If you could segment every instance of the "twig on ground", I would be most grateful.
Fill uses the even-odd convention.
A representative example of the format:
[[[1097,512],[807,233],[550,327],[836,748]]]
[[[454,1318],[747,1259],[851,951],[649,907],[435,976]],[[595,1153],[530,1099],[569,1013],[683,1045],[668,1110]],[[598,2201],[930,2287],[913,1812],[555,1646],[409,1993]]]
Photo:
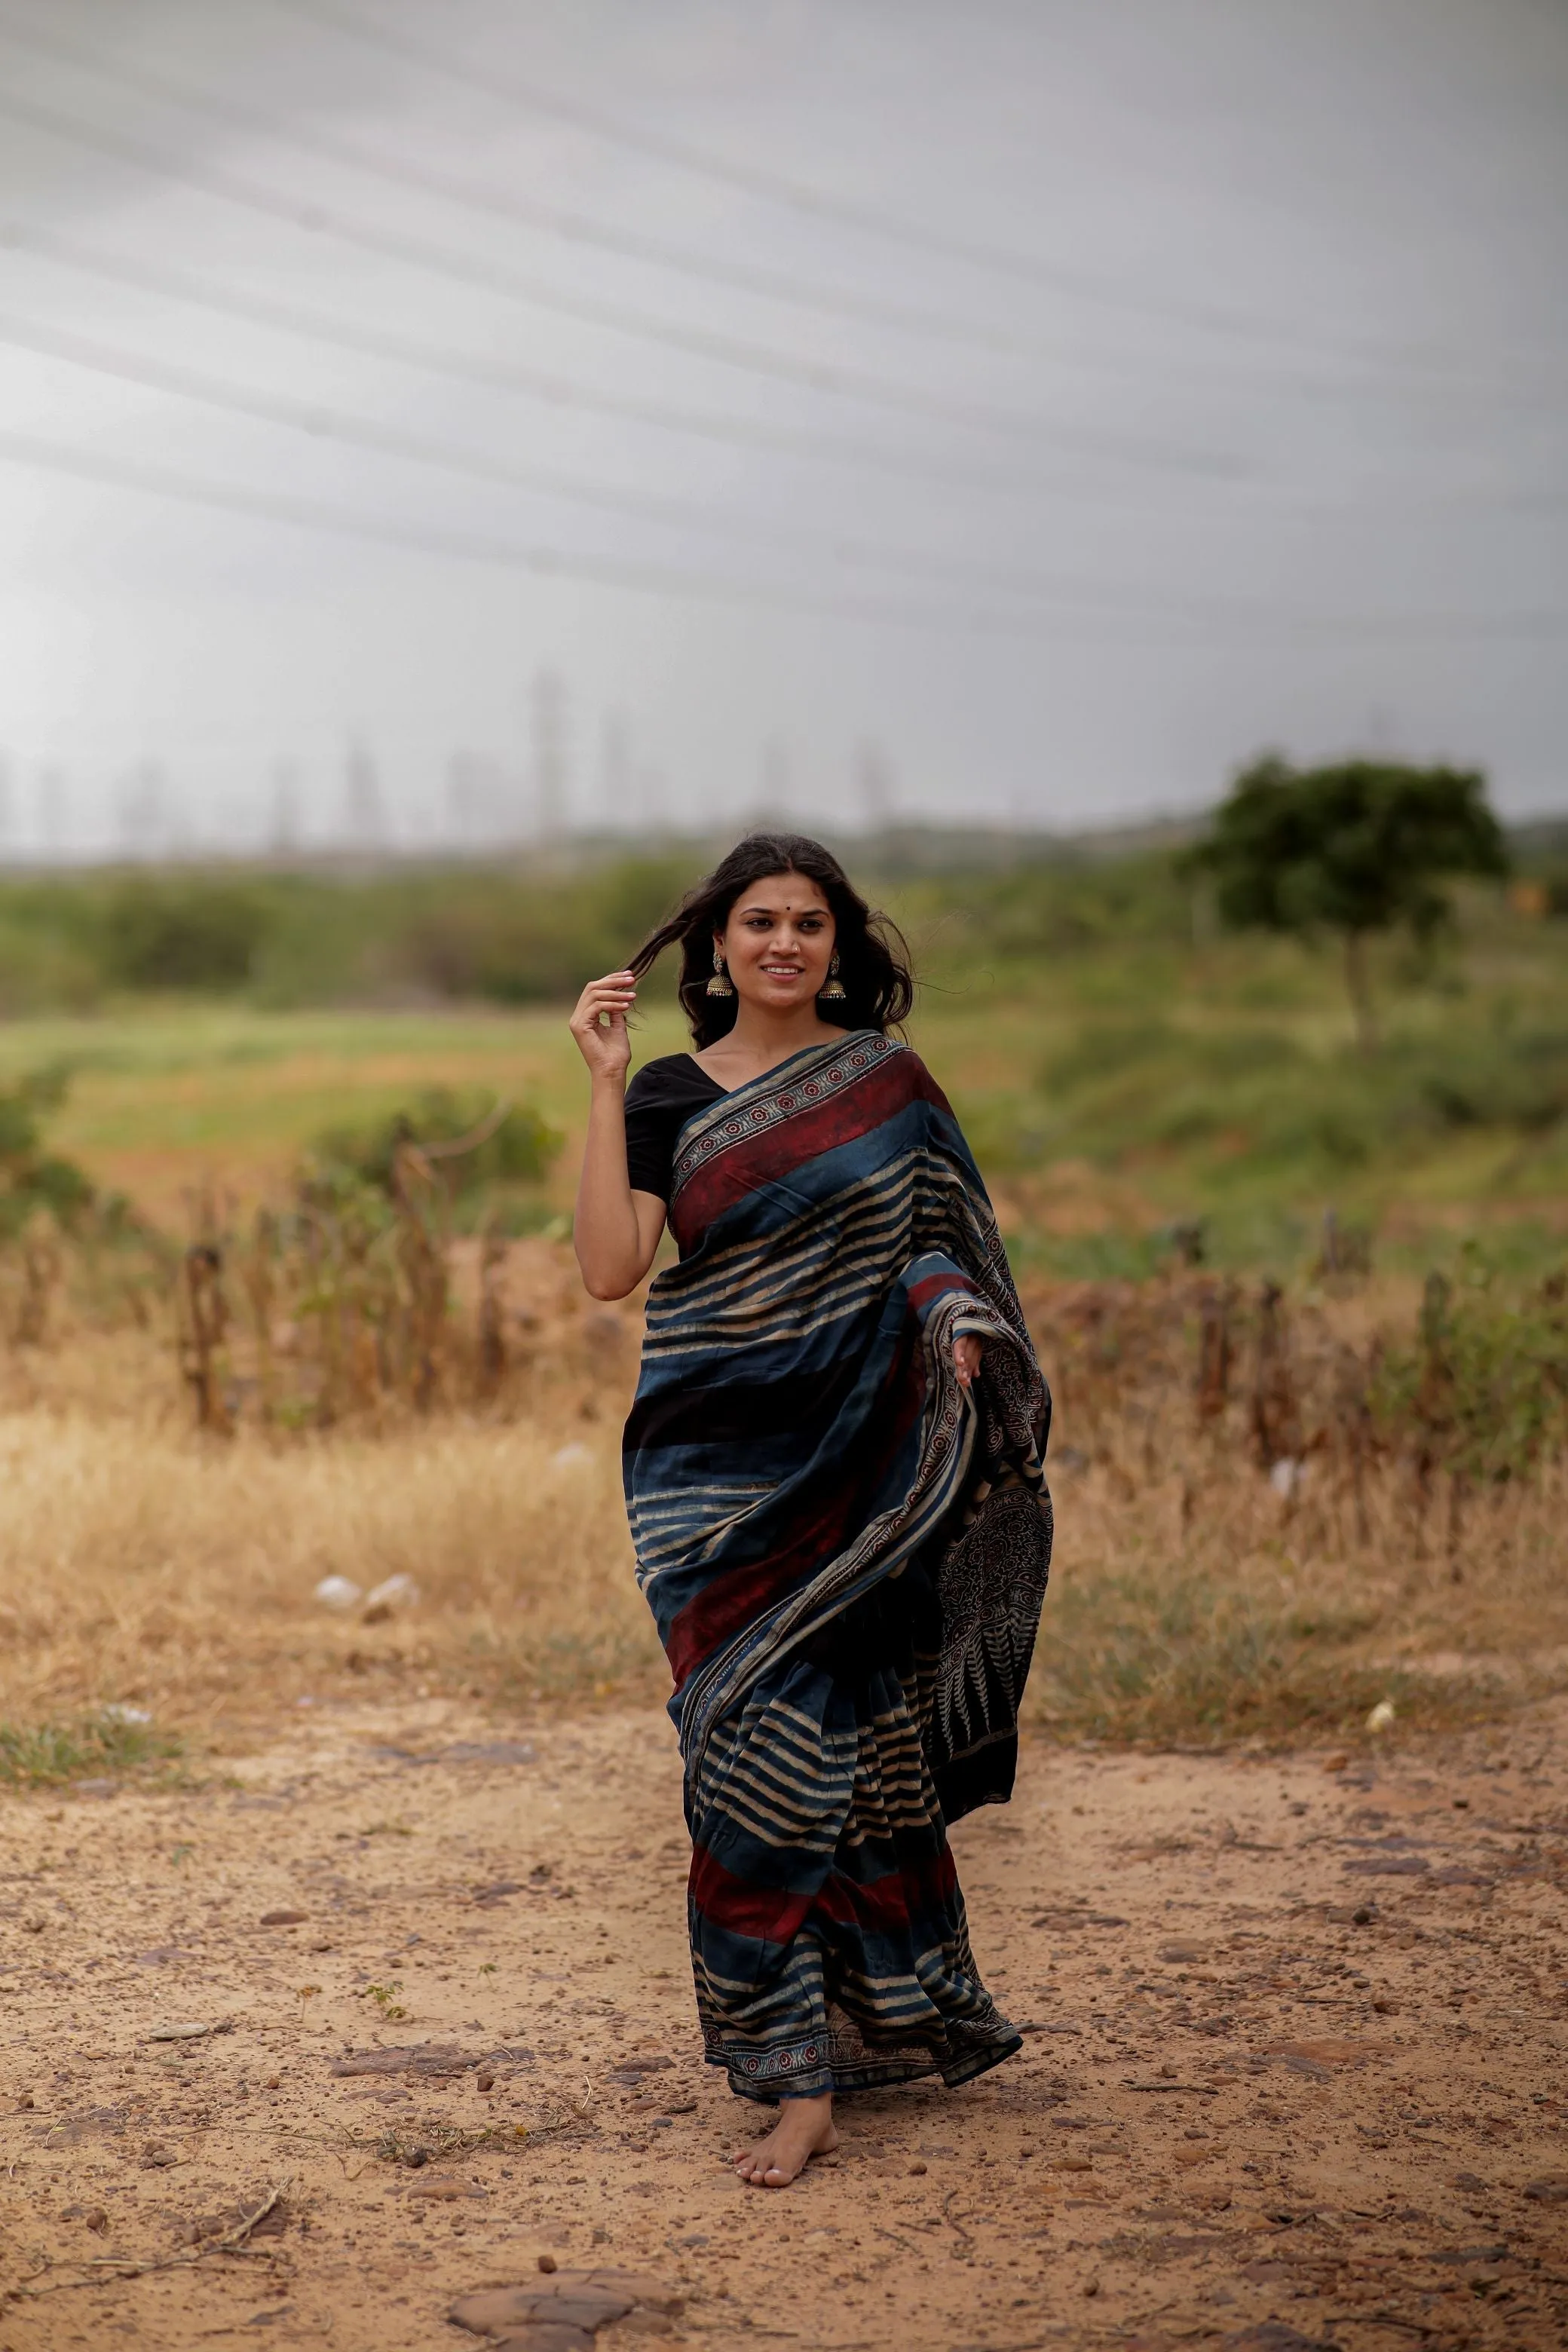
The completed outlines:
[[[213,2253],[257,2253],[246,2242],[251,2232],[277,2208],[289,2184],[273,2187],[263,2202],[223,2236],[207,2241],[194,2251],[144,2261],[111,2256],[90,2257],[79,2266],[88,2271],[88,2276],[62,2280],[27,2294],[26,2300],[40,2299],[42,2295],[105,2283],[97,2273],[105,2270],[124,2282],[172,2269],[195,2267]]]
[[[953,2215],[950,2210],[953,2199],[960,2191],[955,2189],[949,2191],[942,2202],[942,2211],[943,2219],[963,2242],[965,2252],[973,2252],[974,2241],[962,2221]]]
[[[274,2187],[260,2206],[243,2219],[235,2228],[214,2242],[212,2251],[222,2252],[231,2251],[243,2246],[252,2231],[276,2209],[284,2193],[282,2187]]]
[[[898,2233],[879,2225],[874,2225],[876,2234],[888,2240],[895,2244],[907,2253],[912,2253],[916,2251],[906,2239]]]

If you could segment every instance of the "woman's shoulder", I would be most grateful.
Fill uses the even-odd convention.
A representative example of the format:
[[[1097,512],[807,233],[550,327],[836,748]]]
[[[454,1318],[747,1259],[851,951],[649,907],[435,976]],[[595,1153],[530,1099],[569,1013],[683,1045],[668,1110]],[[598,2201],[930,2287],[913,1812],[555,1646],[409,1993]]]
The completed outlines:
[[[708,1099],[723,1092],[722,1087],[704,1071],[689,1052],[681,1052],[651,1059],[637,1071],[627,1087],[626,1098],[628,1108],[654,1108],[663,1105]]]
[[[950,1112],[950,1107],[946,1095],[918,1051],[905,1040],[889,1037],[885,1043],[894,1049],[886,1066],[897,1072],[905,1100],[921,1100],[944,1112]]]
[[[907,1039],[888,1033],[868,1030],[861,1034],[878,1041],[885,1066],[896,1068],[903,1078],[912,1085],[931,1082],[928,1067],[916,1049]]]

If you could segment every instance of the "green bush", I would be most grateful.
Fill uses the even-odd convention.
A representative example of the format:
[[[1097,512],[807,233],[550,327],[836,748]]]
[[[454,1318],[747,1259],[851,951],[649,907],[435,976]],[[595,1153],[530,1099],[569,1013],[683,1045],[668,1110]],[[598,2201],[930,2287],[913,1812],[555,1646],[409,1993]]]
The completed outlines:
[[[1568,1447],[1568,1277],[1558,1272],[1519,1297],[1504,1293],[1473,1245],[1468,1246],[1459,1284],[1436,1272],[1428,1276],[1417,1332],[1410,1341],[1384,1349],[1372,1395],[1375,1422],[1384,1436],[1426,1465],[1487,1484],[1527,1475],[1540,1461]]]
[[[94,1188],[85,1173],[71,1161],[43,1150],[42,1115],[63,1100],[68,1082],[66,1072],[56,1068],[27,1075],[8,1089],[0,1090],[0,1238],[10,1238],[22,1232],[39,1210],[48,1211],[65,1227],[78,1221],[95,1201]]]
[[[1435,1119],[1447,1127],[1508,1126],[1528,1132],[1548,1129],[1568,1115],[1568,1030],[1542,1029],[1465,1040],[1450,1039],[1440,1055],[1433,1055],[1419,1077],[1420,1091]]]
[[[593,977],[621,966],[676,899],[691,874],[683,868],[650,862],[631,862],[588,875],[533,877],[524,875],[454,875],[417,877],[381,889],[375,936],[367,938],[360,971],[373,991],[409,991],[426,996],[479,998],[507,1004],[569,1000]]]
[[[389,1199],[395,1189],[399,1148],[411,1144],[425,1155],[424,1163],[447,1200],[473,1215],[519,1206],[519,1196],[537,1192],[563,1145],[563,1138],[531,1106],[513,1105],[498,1119],[500,1106],[480,1091],[437,1088],[426,1091],[412,1107],[372,1121],[329,1130],[318,1139],[310,1181],[332,1186],[342,1180]],[[449,1150],[470,1138],[477,1139],[469,1149]]]
[[[241,989],[250,979],[269,925],[268,909],[257,892],[242,886],[201,879],[174,881],[139,880],[122,882],[111,892],[102,911],[99,947],[107,979],[130,989],[159,992],[222,992]]]

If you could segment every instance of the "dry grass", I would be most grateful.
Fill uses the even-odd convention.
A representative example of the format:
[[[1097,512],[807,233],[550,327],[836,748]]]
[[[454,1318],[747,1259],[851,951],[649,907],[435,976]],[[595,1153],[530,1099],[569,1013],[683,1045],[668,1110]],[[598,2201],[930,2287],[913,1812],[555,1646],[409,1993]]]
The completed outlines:
[[[199,1435],[178,1377],[171,1320],[105,1333],[58,1318],[50,1344],[0,1354],[0,1739],[59,1726],[63,1757],[106,1704],[146,1708],[157,1727],[220,1745],[289,1705],[348,1692],[460,1691],[510,1706],[663,1692],[663,1666],[635,1582],[620,1496],[618,1435],[635,1368],[635,1322],[581,1307],[566,1255],[536,1241],[514,1245],[509,1381],[487,1408],[414,1412],[391,1402],[333,1428],[292,1433],[242,1419],[229,1436]],[[1063,1735],[1177,1742],[1357,1735],[1375,1701],[1392,1698],[1401,1727],[1503,1710],[1559,1678],[1568,1659],[1568,1598],[1560,1571],[1568,1467],[1550,1458],[1531,1477],[1458,1495],[1393,1452],[1347,1453],[1333,1416],[1346,1363],[1405,1302],[1355,1297],[1300,1311],[1288,1333],[1304,1473],[1289,1496],[1273,1486],[1259,1463],[1258,1385],[1240,1328],[1229,1396],[1205,1403],[1196,1360],[1202,1284],[1082,1287],[1030,1300],[1046,1361],[1063,1400],[1055,1437],[1058,1559],[1029,1697],[1031,1719]],[[363,1590],[401,1572],[420,1588],[417,1605],[374,1621],[335,1615],[312,1598],[321,1578],[345,1576]]]
[[[64,1399],[0,1416],[0,1713],[32,1720],[104,1702],[129,1702],[197,1728],[264,1717],[279,1706],[369,1681],[474,1687],[522,1698],[626,1685],[658,1671],[658,1650],[632,1580],[614,1421],[584,1421],[574,1388],[542,1401],[526,1422],[409,1421],[383,1432],[273,1440],[248,1429],[226,1441],[197,1437],[169,1411],[170,1367],[146,1348],[142,1410],[125,1409],[126,1346],[119,1346],[119,1412]],[[311,1598],[322,1577],[342,1575],[365,1589],[401,1571],[419,1586],[418,1605],[372,1624],[332,1614]],[[56,1391],[85,1388],[94,1349],[84,1342],[54,1366]]]
[[[1179,1741],[1362,1734],[1373,1706],[1388,1700],[1405,1727],[1498,1712],[1568,1677],[1568,1601],[1560,1571],[1568,1462],[1550,1449],[1506,1481],[1470,1475],[1472,1433],[1441,1381],[1391,1408],[1379,1398],[1392,1351],[1409,1344],[1422,1308],[1415,1286],[1347,1284],[1292,1299],[1196,1275],[1137,1285],[1057,1286],[1029,1298],[1030,1317],[1062,1407],[1057,1431],[1058,1573],[1029,1703],[1036,1720],[1079,1736]]]
[[[1568,1475],[1554,1464],[1533,1487],[1508,1487],[1470,1504],[1460,1551],[1450,1555],[1445,1528],[1421,1525],[1405,1475],[1392,1469],[1369,1476],[1363,1491],[1364,1538],[1346,1496],[1310,1471],[1299,1496],[1285,1500],[1243,1458],[1214,1456],[1194,1443],[1194,1469],[1136,1483],[1114,1465],[1099,1465],[1055,1482],[1059,1535],[1057,1570],[1028,1702],[1032,1719],[1061,1733],[1174,1742],[1363,1735],[1371,1708],[1387,1699],[1406,1728],[1500,1713],[1568,1679],[1568,1600],[1560,1569]]]

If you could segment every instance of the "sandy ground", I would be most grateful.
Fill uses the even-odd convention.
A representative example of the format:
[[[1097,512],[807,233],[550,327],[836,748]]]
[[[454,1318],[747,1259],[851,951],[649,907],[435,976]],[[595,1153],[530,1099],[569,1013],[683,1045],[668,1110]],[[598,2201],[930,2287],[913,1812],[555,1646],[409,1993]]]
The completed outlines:
[[[783,2194],[742,2189],[725,2160],[749,2115],[699,2061],[685,1958],[678,1757],[661,1715],[606,1716],[512,1731],[434,1704],[391,1712],[317,1707],[205,1787],[163,1795],[91,1790],[6,1800],[0,1813],[0,2348],[325,2344],[350,2352],[474,2344],[447,2316],[456,2297],[487,2284],[573,2284],[572,2273],[610,2264],[658,2284],[609,2292],[599,2343],[893,2347],[1560,2347],[1568,2342],[1568,1710],[1415,1753],[1156,1758],[1030,1746],[1016,1801],[954,1832],[982,1969],[1027,2036],[1023,2056],[957,2095],[924,2088],[843,2104],[844,2151]],[[552,2352],[593,2340],[557,2327],[511,2338]]]

